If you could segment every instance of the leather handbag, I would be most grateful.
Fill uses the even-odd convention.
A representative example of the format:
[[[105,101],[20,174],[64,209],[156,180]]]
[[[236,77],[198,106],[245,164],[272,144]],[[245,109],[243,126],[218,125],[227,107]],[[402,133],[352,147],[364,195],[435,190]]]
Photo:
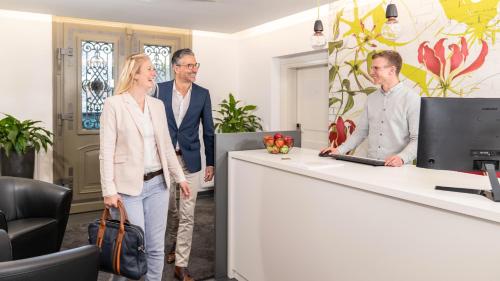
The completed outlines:
[[[147,271],[147,265],[144,238],[144,232],[141,227],[129,223],[126,211],[121,201],[118,201],[118,209],[120,213],[120,220],[112,220],[109,209],[105,207],[101,218],[91,223],[88,227],[89,243],[96,245],[100,248],[100,270],[123,276],[135,280],[139,280]]]

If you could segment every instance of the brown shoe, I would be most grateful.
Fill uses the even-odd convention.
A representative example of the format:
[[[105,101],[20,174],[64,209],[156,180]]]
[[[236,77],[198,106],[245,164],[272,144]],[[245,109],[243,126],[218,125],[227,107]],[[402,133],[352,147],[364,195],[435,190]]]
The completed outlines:
[[[167,254],[166,261],[167,264],[171,264],[175,262],[175,255],[176,247],[176,243],[174,243],[171,248],[169,253]]]
[[[187,268],[188,267],[181,267],[175,266],[175,269],[174,274],[177,279],[181,281],[194,281],[194,280],[191,276]]]

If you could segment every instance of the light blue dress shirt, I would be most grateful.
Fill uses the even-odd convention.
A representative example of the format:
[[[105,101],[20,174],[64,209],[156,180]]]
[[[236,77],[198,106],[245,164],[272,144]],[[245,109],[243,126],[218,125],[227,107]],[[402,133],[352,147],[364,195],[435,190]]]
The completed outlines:
[[[368,96],[364,111],[357,125],[354,133],[338,148],[339,154],[344,154],[355,148],[368,136],[368,157],[383,160],[392,155],[398,155],[405,163],[409,163],[415,159],[417,154],[417,148],[420,106],[420,96],[414,91],[401,82],[386,92],[380,89]]]

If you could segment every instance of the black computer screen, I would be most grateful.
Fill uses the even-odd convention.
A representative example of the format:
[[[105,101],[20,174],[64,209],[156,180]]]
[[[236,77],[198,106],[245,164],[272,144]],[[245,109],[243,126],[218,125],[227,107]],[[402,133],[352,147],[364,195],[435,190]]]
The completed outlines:
[[[462,171],[467,172],[484,170],[484,164],[490,163],[494,164],[496,170],[499,170],[500,154],[500,98],[422,98],[420,116],[417,161],[417,167]]]

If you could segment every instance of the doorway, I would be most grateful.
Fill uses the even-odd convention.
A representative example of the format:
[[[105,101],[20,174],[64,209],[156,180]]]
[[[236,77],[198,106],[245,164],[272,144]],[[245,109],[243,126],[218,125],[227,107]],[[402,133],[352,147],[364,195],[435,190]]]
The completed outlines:
[[[189,31],[179,31],[173,32],[159,28],[61,18],[55,18],[53,25],[55,59],[54,64],[54,132],[54,182],[73,189],[72,213],[84,212],[101,209],[103,205],[101,191],[99,166],[99,119],[105,99],[113,94],[114,87],[125,59],[132,53],[144,52],[149,55],[158,72],[157,83],[171,79],[170,56],[176,49],[191,47],[191,35]]]
[[[321,50],[313,52],[285,57],[281,59],[280,64],[280,128],[284,130],[292,130],[298,127],[301,131],[301,142],[303,148],[319,149],[328,146],[328,116],[329,112],[328,95],[328,75],[327,50]]]

